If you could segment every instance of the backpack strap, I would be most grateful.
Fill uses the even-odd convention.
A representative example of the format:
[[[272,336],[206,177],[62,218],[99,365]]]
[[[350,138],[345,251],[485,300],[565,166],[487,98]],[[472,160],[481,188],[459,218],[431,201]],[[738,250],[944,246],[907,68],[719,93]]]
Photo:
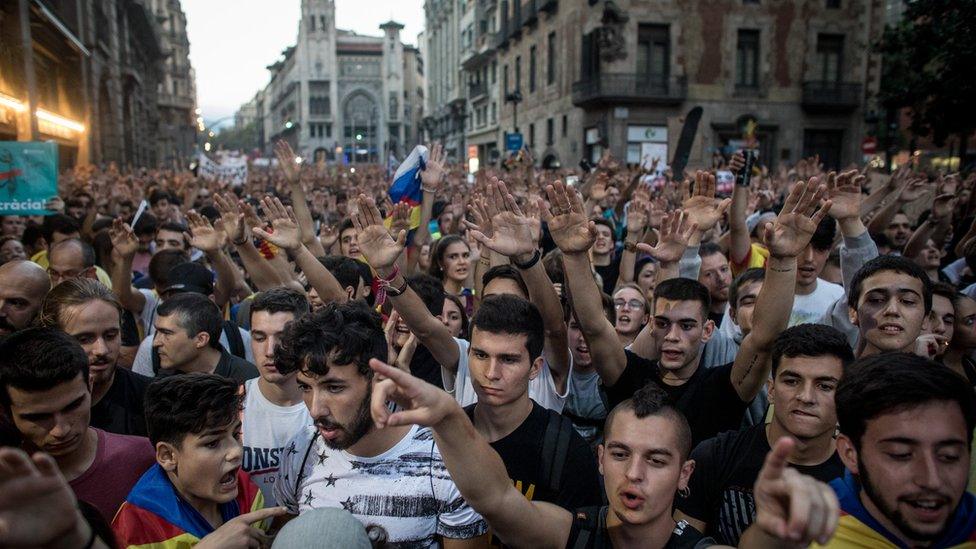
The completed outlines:
[[[543,438],[542,457],[542,477],[550,489],[558,492],[561,485],[561,479],[566,459],[568,455],[568,449],[571,437],[574,431],[572,420],[552,410],[548,410],[549,415]]]
[[[230,353],[240,358],[245,358],[245,350],[242,336],[240,330],[236,324],[229,320],[223,320],[223,331],[227,338]]]
[[[605,530],[604,520],[606,507],[593,507],[580,508],[575,511],[574,522],[575,522],[574,529],[578,532],[571,549],[592,549],[596,547],[601,547],[602,534],[601,529]]]

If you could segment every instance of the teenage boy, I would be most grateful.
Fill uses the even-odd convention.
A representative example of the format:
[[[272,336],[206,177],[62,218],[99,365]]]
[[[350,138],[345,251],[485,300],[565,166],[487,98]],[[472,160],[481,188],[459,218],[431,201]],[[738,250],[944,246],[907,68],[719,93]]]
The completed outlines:
[[[787,460],[789,465],[802,473],[826,482],[842,476],[843,465],[836,452],[834,434],[837,420],[833,400],[834,392],[846,366],[853,361],[853,354],[842,334],[833,328],[816,324],[801,324],[785,330],[777,339],[772,352],[772,380],[768,386],[769,400],[774,406],[772,421],[738,431],[729,431],[699,444],[690,455],[696,465],[687,491],[680,494],[675,503],[677,520],[685,520],[721,543],[738,547],[740,535],[754,522],[755,497],[752,491],[766,455],[780,437],[789,436],[797,442]]]
[[[957,374],[927,359],[907,353],[889,353],[860,359],[852,365],[838,387],[835,397],[839,426],[837,450],[846,468],[845,476],[829,483],[839,501],[840,519],[833,537],[820,541],[823,547],[834,549],[857,547],[885,548],[918,547],[942,548],[971,546],[976,540],[976,496],[966,492],[970,463],[970,451],[976,419],[976,394]],[[769,540],[766,534],[752,528],[742,536],[742,547],[792,547],[781,540]],[[802,522],[836,522],[836,509],[831,515],[815,509],[797,518]],[[779,490],[766,490],[757,482],[757,498],[775,498],[782,504],[795,499]]]
[[[250,310],[251,346],[258,363],[259,377],[246,381],[242,420],[244,453],[242,467],[260,488],[268,505],[274,505],[273,486],[279,479],[279,469],[285,446],[294,435],[313,423],[295,379],[296,373],[284,374],[276,367],[275,352],[288,324],[309,313],[309,304],[305,295],[288,288],[275,288],[260,293],[253,299]]]
[[[359,301],[342,304],[332,303],[287,325],[274,359],[279,373],[297,372],[297,382],[315,425],[302,430],[289,442],[283,454],[279,481],[274,484],[275,501],[287,508],[290,518],[314,508],[342,507],[365,524],[376,524],[386,529],[390,543],[426,546],[439,542],[445,548],[466,547],[487,530],[484,520],[465,503],[444,467],[431,431],[412,426],[381,430],[374,428],[368,411],[374,380],[368,360],[387,357],[387,342],[377,314]]]
[[[414,423],[431,426],[448,470],[467,502],[485,516],[497,536],[511,547],[574,548],[586,549],[636,547],[655,549],[700,548],[715,544],[688,523],[672,519],[673,494],[686,488],[696,464],[688,456],[691,449],[691,432],[683,416],[670,402],[667,394],[655,385],[647,385],[612,410],[606,422],[604,443],[598,447],[600,471],[603,475],[608,505],[579,508],[571,511],[546,502],[529,501],[511,485],[500,457],[479,434],[458,404],[442,391],[404,372],[375,360],[369,365],[386,379],[378,384],[372,395],[371,414],[380,429],[396,429]],[[809,529],[817,536],[823,535],[816,527],[790,523],[794,527],[786,534],[807,537]],[[805,492],[811,504],[820,507],[822,502],[811,492]],[[392,415],[387,403],[392,400],[401,408]],[[768,500],[757,501],[761,513],[770,505]],[[779,441],[774,450],[782,453],[785,441]]]
[[[30,452],[42,451],[51,455],[78,498],[96,507],[106,521],[110,521],[137,480],[152,464],[152,448],[145,438],[108,433],[90,426],[92,380],[89,374],[89,360],[81,346],[69,334],[50,328],[29,328],[7,337],[0,346],[0,403],[22,441],[22,446]]]
[[[242,456],[239,386],[232,380],[212,374],[193,373],[156,380],[150,385],[146,397],[146,413],[149,438],[155,449],[155,462],[132,489],[112,523],[120,548],[155,547],[196,547],[200,548],[255,547],[267,540],[261,528],[251,525],[282,513],[282,508],[265,508],[261,492],[241,468]]]
[[[573,299],[573,307],[604,385],[610,407],[626,399],[648,382],[658,382],[669,393],[688,420],[696,443],[726,430],[738,429],[747,406],[759,393],[768,376],[770,352],[775,336],[787,326],[796,276],[797,255],[805,249],[819,222],[826,214],[829,203],[819,204],[825,190],[814,181],[795,186],[776,221],[766,232],[766,243],[770,253],[765,280],[758,298],[752,329],[743,341],[734,362],[711,368],[701,367],[701,353],[715,326],[707,317],[710,301],[708,289],[696,280],[671,278],[659,283],[654,289],[653,318],[628,351],[620,347],[612,327],[601,313],[599,293],[593,281],[587,253],[594,239],[592,227],[583,216],[581,198],[559,182],[547,188],[551,203],[559,214],[554,216],[545,208],[542,213],[556,244],[563,252],[566,280]],[[671,214],[657,247],[645,249],[661,261],[662,277],[668,271],[674,271],[695,226],[687,224],[686,211]]]

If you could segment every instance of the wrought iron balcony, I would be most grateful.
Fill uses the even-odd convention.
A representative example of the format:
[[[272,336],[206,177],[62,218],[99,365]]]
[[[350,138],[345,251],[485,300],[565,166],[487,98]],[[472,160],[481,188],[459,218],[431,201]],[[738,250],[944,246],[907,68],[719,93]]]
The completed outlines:
[[[482,96],[487,95],[487,82],[483,81],[475,83],[469,84],[468,91],[468,100],[471,101]]]
[[[574,106],[583,107],[620,103],[675,105],[683,102],[687,94],[686,78],[681,77],[670,77],[642,74],[613,73],[596,75],[574,82],[572,89],[572,98]]]
[[[858,83],[848,83],[829,81],[805,81],[803,85],[802,104],[803,108],[809,111],[832,112],[842,112],[856,109],[862,102],[862,85]]]

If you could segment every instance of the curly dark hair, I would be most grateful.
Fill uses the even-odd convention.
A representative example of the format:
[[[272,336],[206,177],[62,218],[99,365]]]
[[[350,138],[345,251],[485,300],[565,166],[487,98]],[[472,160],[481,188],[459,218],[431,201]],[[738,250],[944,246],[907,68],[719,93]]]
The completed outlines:
[[[155,446],[159,442],[166,442],[179,447],[187,435],[201,433],[207,430],[223,428],[235,420],[241,410],[243,395],[239,390],[238,383],[234,380],[213,374],[201,373],[188,373],[158,378],[149,385],[144,396],[144,410],[149,441]]]
[[[352,301],[344,304],[330,303],[320,310],[289,323],[275,352],[275,363],[280,373],[285,374],[300,370],[316,375],[327,375],[330,362],[335,365],[346,365],[355,363],[360,374],[368,378],[373,376],[368,364],[370,359],[386,360],[388,350],[379,315],[362,302]]]

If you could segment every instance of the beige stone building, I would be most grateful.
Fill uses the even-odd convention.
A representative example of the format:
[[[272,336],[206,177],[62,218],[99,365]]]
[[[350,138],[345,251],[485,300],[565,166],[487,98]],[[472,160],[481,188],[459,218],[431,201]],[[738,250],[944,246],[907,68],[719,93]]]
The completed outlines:
[[[878,87],[879,59],[868,52],[884,19],[884,3],[879,0],[614,0],[460,0],[461,69],[465,82],[466,138],[476,145],[481,162],[491,161],[495,151],[504,149],[505,133],[519,131],[539,162],[549,165],[575,165],[582,157],[595,161],[607,146],[617,157],[636,163],[646,156],[670,157],[679,132],[681,117],[695,105],[704,109],[692,165],[707,165],[713,153],[742,147],[745,128],[753,128],[762,160],[773,165],[818,153],[830,167],[861,159],[860,148],[867,121],[873,118],[871,97]],[[466,35],[469,12],[472,31],[469,48]],[[447,69],[431,66],[431,73],[441,74]],[[432,51],[430,64],[443,57]]]

